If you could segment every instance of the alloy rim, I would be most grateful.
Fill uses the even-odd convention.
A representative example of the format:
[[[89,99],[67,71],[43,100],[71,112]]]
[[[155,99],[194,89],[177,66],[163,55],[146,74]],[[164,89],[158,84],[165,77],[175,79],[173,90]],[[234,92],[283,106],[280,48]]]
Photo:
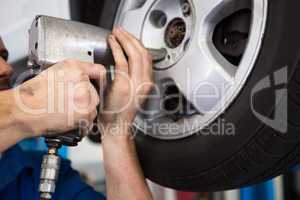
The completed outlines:
[[[135,127],[146,134],[159,139],[171,140],[184,138],[195,134],[202,130],[217,119],[235,99],[240,92],[254,67],[257,58],[261,48],[267,17],[267,0],[149,0],[141,2],[140,0],[126,1],[131,5],[119,10],[116,22],[142,40],[146,47],[157,48],[164,48],[169,52],[165,60],[155,64],[155,81],[157,85],[151,94],[142,112],[137,115],[135,122]],[[223,129],[225,121],[221,121],[221,130],[214,134],[227,134]]]

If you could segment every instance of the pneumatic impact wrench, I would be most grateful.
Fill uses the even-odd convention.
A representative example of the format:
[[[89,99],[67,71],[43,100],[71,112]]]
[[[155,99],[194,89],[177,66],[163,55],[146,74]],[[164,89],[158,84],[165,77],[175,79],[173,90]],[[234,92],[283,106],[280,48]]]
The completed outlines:
[[[107,38],[110,33],[110,31],[94,26],[77,22],[46,16],[37,16],[33,22],[29,32],[29,55],[28,66],[33,76],[57,63],[66,59],[75,59],[83,61],[102,64],[106,66],[113,66],[114,60],[110,49],[107,43]],[[76,146],[81,140],[83,135],[80,130],[66,134],[49,137],[45,137],[45,141],[48,147],[48,152],[43,158],[41,166],[40,183],[39,187],[40,195],[40,199],[46,200],[50,200],[55,191],[55,185],[58,177],[60,166],[60,158],[57,151],[64,145],[69,146]],[[165,49],[148,49],[155,63],[165,59],[167,52]],[[108,70],[108,80],[113,81],[113,70]]]

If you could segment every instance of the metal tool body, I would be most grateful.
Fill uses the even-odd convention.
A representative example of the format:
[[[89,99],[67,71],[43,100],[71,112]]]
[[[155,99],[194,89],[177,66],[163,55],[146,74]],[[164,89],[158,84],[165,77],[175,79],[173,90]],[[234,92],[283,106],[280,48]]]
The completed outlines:
[[[66,59],[75,59],[88,62],[100,63],[106,66],[113,65],[114,61],[111,51],[107,43],[107,38],[111,31],[98,27],[82,23],[48,16],[37,16],[30,29],[29,46],[29,60],[34,66],[38,66],[42,68],[42,70],[51,66],[56,63]],[[153,62],[159,61],[165,58],[167,53],[165,49],[148,49],[153,58]]]
[[[102,64],[106,66],[114,65],[114,60],[110,49],[107,43],[107,38],[110,33],[110,31],[94,26],[77,22],[46,16],[37,16],[33,22],[29,34],[29,56],[28,67],[34,72],[40,72],[50,67],[56,63],[68,59],[75,59],[83,61]],[[52,198],[52,195],[55,191],[55,183],[58,177],[60,161],[59,157],[57,154],[58,150],[62,145],[71,146],[76,146],[82,139],[80,132],[71,132],[62,136],[46,137],[45,140],[48,147],[48,154],[44,156],[41,168],[40,186],[39,190],[41,194],[40,198],[45,200]],[[148,49],[153,58],[154,62],[163,60],[168,52],[164,49],[157,50],[153,49]]]

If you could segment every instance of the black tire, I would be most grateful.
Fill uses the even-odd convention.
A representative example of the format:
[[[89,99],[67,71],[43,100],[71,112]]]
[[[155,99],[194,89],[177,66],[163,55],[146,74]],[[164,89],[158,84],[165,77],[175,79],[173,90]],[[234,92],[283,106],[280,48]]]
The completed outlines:
[[[141,164],[147,178],[161,185],[180,190],[191,191],[216,191],[237,188],[261,182],[281,174],[295,165],[300,161],[300,116],[300,80],[299,61],[300,29],[297,21],[300,17],[300,0],[268,0],[268,14],[266,30],[261,50],[254,69],[241,93],[227,110],[221,118],[235,125],[235,136],[217,136],[197,134],[185,139],[170,141],[165,141],[152,138],[141,133],[137,133],[136,144]],[[264,124],[254,115],[251,109],[251,91],[259,81],[268,76],[274,81],[273,73],[281,69],[288,65],[288,84],[280,86],[288,88],[288,132],[283,134]],[[276,87],[273,89],[267,89],[259,92],[254,98],[254,107],[266,116],[273,117],[275,106],[274,102],[276,89],[281,89]]]

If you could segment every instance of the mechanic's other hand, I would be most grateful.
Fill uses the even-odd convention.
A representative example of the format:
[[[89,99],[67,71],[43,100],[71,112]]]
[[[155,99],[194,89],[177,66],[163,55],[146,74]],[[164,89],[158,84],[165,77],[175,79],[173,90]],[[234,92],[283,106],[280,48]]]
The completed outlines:
[[[100,65],[72,60],[66,60],[51,67],[32,79],[26,82],[15,89],[15,95],[17,102],[17,109],[19,112],[19,119],[22,120],[23,124],[28,125],[27,129],[30,137],[35,137],[44,134],[63,133],[76,128],[80,124],[84,123],[87,125],[91,124],[97,115],[96,107],[99,103],[99,98],[97,92],[91,83],[90,79],[100,80],[103,84],[105,81],[106,74],[104,66]]]
[[[116,127],[117,132],[123,133],[129,132],[128,129],[132,124],[137,112],[142,106],[147,98],[147,96],[151,90],[153,85],[152,78],[152,58],[141,42],[129,33],[121,28],[114,28],[112,35],[107,39],[112,50],[115,61],[115,79],[108,91],[108,95],[104,103],[104,108],[100,115],[100,124],[104,129],[102,132],[104,137],[109,131],[110,127]]]

